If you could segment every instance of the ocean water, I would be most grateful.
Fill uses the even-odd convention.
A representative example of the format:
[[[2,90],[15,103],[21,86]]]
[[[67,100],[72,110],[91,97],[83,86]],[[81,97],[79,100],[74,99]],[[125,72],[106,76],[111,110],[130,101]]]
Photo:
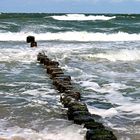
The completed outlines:
[[[82,98],[81,100],[86,103],[90,112],[101,116],[100,122],[102,122],[108,129],[112,130],[119,140],[140,140],[140,56],[140,15],[112,14],[49,14],[41,13],[35,14],[1,13],[0,16],[0,138],[8,140],[72,140],[84,140],[84,138],[86,131],[82,126],[73,124],[73,122],[67,120],[66,113],[66,109],[63,108],[59,100],[59,94],[54,88],[43,66],[39,64],[36,59],[38,53],[43,51],[51,58],[60,62],[60,65],[66,74],[71,75],[74,86],[80,91]],[[30,48],[30,45],[26,43],[26,37],[29,35],[34,35],[38,43],[38,48]]]

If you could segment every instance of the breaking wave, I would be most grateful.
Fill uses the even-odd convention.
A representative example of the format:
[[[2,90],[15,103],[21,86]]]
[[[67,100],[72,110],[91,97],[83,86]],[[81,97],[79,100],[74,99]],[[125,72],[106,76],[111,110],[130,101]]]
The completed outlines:
[[[115,51],[112,52],[112,51],[105,53],[100,53],[91,55],[93,54],[91,54],[87,56],[86,55],[87,59],[90,59],[98,58],[103,59],[107,59],[107,60],[115,62],[116,61],[136,61],[140,60],[140,50],[121,50],[117,52]]]
[[[67,41],[79,41],[83,42],[98,41],[140,41],[140,34],[131,34],[123,32],[114,33],[110,34],[104,33],[97,33],[85,32],[69,31],[71,32],[67,32],[51,33],[52,32],[44,33],[39,33],[39,34],[31,32],[26,33],[24,32],[14,33],[10,32],[6,33],[0,33],[0,41],[25,41],[27,36],[30,35],[31,35],[35,36],[37,41],[39,40],[42,41],[54,40]]]
[[[89,21],[102,20],[108,20],[116,18],[114,17],[116,16],[108,17],[110,16],[98,15],[91,15],[87,16],[83,14],[65,14],[67,15],[55,16],[51,16],[53,19],[58,20],[73,21],[73,20],[80,21],[88,21],[91,20]]]
[[[21,128],[17,126],[8,128],[5,128],[4,130],[0,127],[1,132],[0,135],[0,140],[56,140],[57,137],[57,140],[67,140],[65,139],[69,140],[73,139],[74,140],[83,140],[84,138],[85,133],[86,131],[79,126],[73,124],[73,125],[68,126],[64,128],[53,128],[56,130],[49,130],[49,128],[46,128],[39,132],[38,132],[35,130],[27,128]]]

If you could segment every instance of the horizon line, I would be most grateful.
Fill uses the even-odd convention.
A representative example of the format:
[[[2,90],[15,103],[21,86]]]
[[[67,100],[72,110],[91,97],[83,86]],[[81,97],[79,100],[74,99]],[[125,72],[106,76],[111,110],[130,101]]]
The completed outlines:
[[[121,12],[123,13],[119,12],[111,12],[113,13],[109,12],[0,12],[0,14],[11,14],[9,13],[16,14],[140,14],[140,13],[130,13],[128,12],[129,13],[125,12],[127,13]]]

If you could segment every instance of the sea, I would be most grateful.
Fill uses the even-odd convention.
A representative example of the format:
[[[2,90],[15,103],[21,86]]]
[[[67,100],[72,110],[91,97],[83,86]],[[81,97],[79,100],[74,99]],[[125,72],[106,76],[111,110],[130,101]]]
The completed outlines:
[[[60,94],[54,87],[43,65],[40,65],[37,61],[37,55],[39,52],[43,52],[50,58],[59,62],[64,72],[72,77],[72,84],[81,94],[81,101],[87,104],[90,113],[97,115],[100,118],[96,120],[102,123],[117,136],[118,140],[140,140],[140,14],[68,14],[26,13],[0,13],[0,139],[5,140],[85,140],[85,135],[87,130],[81,125],[75,125],[72,121],[68,121],[66,113],[67,111],[60,102]],[[30,35],[35,36],[38,46],[35,48],[31,48],[30,44],[26,43],[26,37]]]

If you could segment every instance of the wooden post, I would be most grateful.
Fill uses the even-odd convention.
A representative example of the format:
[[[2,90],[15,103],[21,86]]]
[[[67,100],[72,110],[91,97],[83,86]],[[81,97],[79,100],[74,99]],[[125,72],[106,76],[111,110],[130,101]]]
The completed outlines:
[[[30,46],[33,47],[37,47],[37,42],[31,42]]]
[[[26,41],[28,43],[35,42],[35,37],[33,36],[27,36]]]
[[[37,47],[37,42],[35,41],[35,37],[33,36],[27,36],[26,41],[27,43],[31,43],[30,46],[31,47]]]

